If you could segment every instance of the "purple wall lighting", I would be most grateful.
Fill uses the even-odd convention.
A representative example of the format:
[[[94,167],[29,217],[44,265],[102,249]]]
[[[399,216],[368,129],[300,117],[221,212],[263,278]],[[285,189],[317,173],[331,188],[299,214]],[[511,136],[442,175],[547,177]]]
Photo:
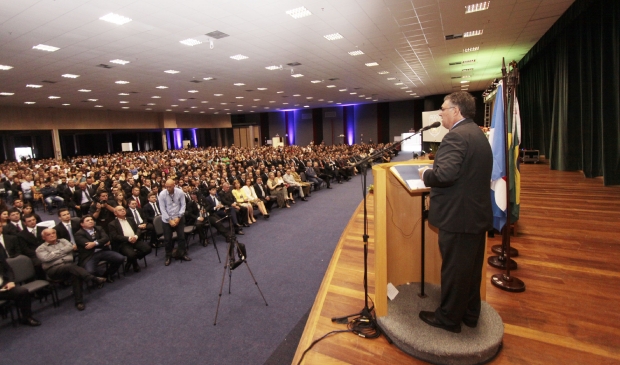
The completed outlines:
[[[295,120],[297,116],[295,111],[286,111],[285,114],[285,124],[286,122],[285,130],[288,135],[287,141],[288,145],[293,145],[295,142]]]
[[[181,149],[183,148],[182,139],[182,130],[180,129],[176,129],[173,131],[174,135],[174,141],[175,149]]]
[[[192,140],[195,148],[196,147],[198,146],[197,141],[197,131],[195,128],[191,130],[192,132]]]
[[[345,135],[347,139],[347,144],[351,145],[355,143],[355,127],[354,123],[355,119],[355,115],[354,106],[343,106],[343,116],[345,119]]]

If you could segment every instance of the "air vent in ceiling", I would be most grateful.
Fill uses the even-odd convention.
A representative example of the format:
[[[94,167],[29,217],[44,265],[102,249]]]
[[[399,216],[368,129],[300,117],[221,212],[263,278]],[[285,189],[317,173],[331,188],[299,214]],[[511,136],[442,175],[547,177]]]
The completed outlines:
[[[451,79],[459,79],[463,77],[461,76],[455,76],[451,77]]]
[[[55,84],[56,82],[57,81],[44,80],[41,82],[51,84]]]
[[[255,90],[250,89],[248,90],[244,90],[247,92],[251,92]]]
[[[445,37],[445,40],[451,40],[456,39],[463,38],[463,34],[454,34],[450,35],[446,35]]]
[[[187,99],[189,100],[194,100],[197,98],[191,97],[189,98]]]
[[[286,95],[281,96],[284,98],[285,98],[289,97]]]
[[[363,88],[361,87],[356,87],[358,88],[354,88],[354,90],[360,90]]]
[[[97,67],[106,68],[104,69],[109,69],[113,68],[112,66],[104,64],[100,64],[95,67]]]
[[[302,64],[298,62],[290,62],[292,63],[287,63],[288,66],[299,66]]]
[[[206,34],[206,36],[216,39],[219,39],[224,38],[229,36],[229,35],[220,31],[217,30]]]
[[[459,65],[463,62],[453,62],[449,63],[450,66],[455,65]]]
[[[199,80],[194,80],[196,79],[192,80],[189,82],[196,83],[200,83],[203,81]]]
[[[338,78],[331,78],[327,80],[333,81],[336,81],[340,79]]]
[[[139,92],[133,91],[128,92],[131,94],[136,94]]]

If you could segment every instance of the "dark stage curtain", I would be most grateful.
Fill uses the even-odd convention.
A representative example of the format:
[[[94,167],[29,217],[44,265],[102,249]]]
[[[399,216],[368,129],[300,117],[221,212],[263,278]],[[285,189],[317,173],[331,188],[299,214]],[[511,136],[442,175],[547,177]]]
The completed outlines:
[[[522,118],[522,148],[540,150],[550,161],[550,169],[565,170],[582,170],[587,178],[602,176],[605,185],[620,185],[620,1],[588,0],[577,0],[540,41],[545,43],[545,48],[537,44],[520,63],[521,81],[518,92]],[[549,34],[553,34],[554,38],[550,40]]]

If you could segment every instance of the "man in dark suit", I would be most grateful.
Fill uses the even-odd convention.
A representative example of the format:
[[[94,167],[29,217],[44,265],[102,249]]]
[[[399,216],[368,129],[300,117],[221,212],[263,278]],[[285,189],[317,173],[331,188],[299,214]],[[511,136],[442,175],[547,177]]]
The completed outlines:
[[[4,228],[4,235],[16,235],[23,230],[25,226],[21,218],[21,212],[16,208],[12,208],[8,210],[9,216],[9,220],[6,224]]]
[[[56,230],[58,239],[65,239],[73,244],[75,244],[74,234],[82,227],[76,222],[71,219],[71,214],[67,208],[62,208],[58,210],[58,215],[61,221],[53,228]]]
[[[490,144],[480,129],[471,118],[475,116],[475,99],[469,93],[461,91],[446,96],[441,109],[442,125],[450,131],[444,137],[435,157],[433,168],[420,169],[420,176],[426,186],[431,186],[429,222],[439,229],[439,245],[442,256],[441,283],[441,304],[435,312],[422,311],[419,316],[426,324],[457,333],[461,332],[461,322],[470,327],[476,327],[481,309],[480,288],[485,247],[485,234],[492,226],[492,213],[490,197],[490,183],[493,160]]]
[[[67,186],[63,193],[64,200],[66,205],[75,211],[77,216],[81,216],[80,203],[75,201],[75,191],[80,189],[76,187],[75,181],[72,179],[67,180]]]
[[[116,219],[109,223],[108,228],[110,233],[110,237],[113,250],[118,252],[127,257],[127,262],[125,268],[125,273],[133,264],[133,269],[136,273],[140,271],[138,260],[149,254],[152,250],[150,246],[140,239],[141,231],[131,215],[127,216],[125,208],[119,205],[115,209],[115,213]],[[131,201],[135,204],[135,201]]]
[[[6,237],[2,237],[2,228],[0,228],[0,279],[1,277],[0,286],[0,300],[13,300],[16,306],[19,310],[21,314],[21,318],[20,323],[32,326],[38,326],[42,323],[32,317],[30,292],[26,289],[15,285],[13,271],[6,261],[8,257],[4,248],[6,244]]]
[[[112,275],[116,273],[120,266],[125,260],[123,256],[117,252],[111,250],[109,237],[101,227],[95,225],[94,219],[91,216],[87,215],[80,218],[81,229],[75,233],[75,238],[78,249],[78,265],[84,268],[90,273],[95,275],[100,261],[107,261],[108,268],[102,276],[107,278],[107,282],[113,282]]]
[[[270,191],[267,185],[263,183],[263,178],[258,176],[254,185],[254,189],[257,196],[264,204],[267,210],[270,211],[273,205],[276,201],[275,197],[270,195]]]
[[[6,258],[10,258],[14,257],[18,255],[25,254],[21,243],[16,235],[3,234],[3,229],[7,226],[0,226],[0,251],[4,250]]]
[[[229,241],[231,234],[230,229],[226,229],[221,222],[218,222],[219,218],[215,215],[211,216],[207,213],[208,206],[200,203],[196,192],[190,193],[191,200],[186,207],[186,212],[185,216],[186,220],[186,225],[195,225],[199,235],[200,240],[205,247],[208,243],[207,239],[206,225],[210,224],[212,226]]]
[[[236,211],[233,210],[233,208],[226,209],[223,203],[217,193],[215,186],[211,186],[209,192],[209,196],[205,198],[206,202],[205,208],[209,215],[219,219],[226,217],[229,211],[232,213],[231,216],[232,223],[234,227],[235,234],[244,235],[243,231],[238,223],[237,218]]]
[[[88,214],[90,208],[94,200],[95,195],[88,190],[85,182],[81,182],[78,186],[79,188],[74,191],[72,198],[75,209],[77,215],[82,216]]]

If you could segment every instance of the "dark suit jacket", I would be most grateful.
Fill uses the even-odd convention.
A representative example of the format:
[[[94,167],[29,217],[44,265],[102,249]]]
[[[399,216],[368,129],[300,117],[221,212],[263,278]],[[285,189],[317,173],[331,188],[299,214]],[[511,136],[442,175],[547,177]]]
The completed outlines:
[[[136,210],[139,216],[142,221],[142,223],[148,223],[147,217],[146,216],[143,210],[139,208],[136,208]],[[137,225],[138,224],[133,215],[132,209],[128,208],[126,210],[127,217],[131,217],[134,221]]]
[[[265,200],[265,197],[270,195],[270,191],[267,185],[266,184],[260,185],[260,187],[257,183],[253,185],[254,187],[255,192],[257,196],[260,200]],[[261,187],[261,185],[265,194],[261,191]]]
[[[108,227],[111,244],[113,250],[117,251],[121,245],[129,243],[129,237],[125,236],[123,232],[122,227],[118,219],[114,219],[113,221],[109,223]],[[134,231],[136,235],[140,236],[141,232],[137,226],[136,222],[129,214],[126,218],[128,222]]]
[[[35,230],[36,235],[34,235],[28,231],[27,227],[16,235],[21,243],[22,250],[22,254],[23,254],[29,257],[36,257],[36,250],[41,243],[43,243],[43,239],[41,237],[41,233],[46,227],[35,227],[36,231]]]
[[[477,125],[470,119],[465,119],[454,127],[444,136],[435,158],[432,170],[427,170],[424,174],[424,183],[431,188],[430,196],[431,200],[429,216],[429,222],[440,229],[451,232],[479,234],[492,228],[492,212],[490,196],[490,183],[493,159],[489,142]]]
[[[55,229],[57,234],[57,238],[59,239],[61,238],[65,239],[70,242],[70,236],[65,225],[61,222],[60,222],[54,227]],[[75,238],[75,234],[79,229],[80,231],[81,227],[79,223],[72,220],[71,223],[72,231],[74,235],[74,239]]]
[[[76,206],[80,206],[81,205],[82,197],[82,190],[78,187],[76,187],[71,199]],[[96,196],[89,191],[90,196],[93,202],[94,201],[96,200]]]
[[[196,202],[194,201],[190,201],[190,202],[186,204],[185,219],[185,224],[188,225],[194,225],[197,219],[200,215],[200,211]]]
[[[152,224],[154,219],[157,213],[153,210],[152,206],[150,202],[145,204],[142,210],[142,211],[147,222]],[[160,210],[161,213],[161,209],[158,202],[155,203]]]
[[[14,257],[21,254],[25,254],[23,245],[19,240],[17,236],[4,234],[2,235],[8,256],[9,257]]]
[[[74,236],[76,243],[78,247],[78,264],[83,267],[92,257],[96,248],[100,248],[109,251],[110,247],[104,245],[110,241],[109,237],[103,229],[99,226],[94,226],[95,234],[94,240],[87,231],[82,228],[76,232]],[[97,245],[91,249],[86,249],[86,243],[93,241],[97,242]]]
[[[8,235],[17,236],[19,232],[20,232],[16,226],[9,221],[7,221],[7,222],[3,227],[3,233],[4,235]],[[26,227],[23,221],[21,223],[22,227]]]
[[[0,250],[0,275],[3,279],[4,286],[5,284],[9,282],[13,282],[14,280],[14,274],[12,269],[5,260],[8,258],[5,254],[4,250]]]

